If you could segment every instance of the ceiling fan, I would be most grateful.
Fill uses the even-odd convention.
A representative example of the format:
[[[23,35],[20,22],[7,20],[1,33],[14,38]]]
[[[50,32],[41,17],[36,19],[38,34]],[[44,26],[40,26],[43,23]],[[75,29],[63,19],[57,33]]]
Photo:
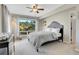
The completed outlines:
[[[45,9],[43,8],[39,8],[38,4],[33,4],[32,7],[27,7],[25,8],[32,9],[30,12],[34,12],[39,13],[40,9],[42,11]]]

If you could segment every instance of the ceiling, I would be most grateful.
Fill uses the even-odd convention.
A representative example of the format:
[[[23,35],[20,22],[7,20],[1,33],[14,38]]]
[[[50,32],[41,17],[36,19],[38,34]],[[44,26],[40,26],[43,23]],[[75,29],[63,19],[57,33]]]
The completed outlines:
[[[36,17],[40,17],[48,13],[49,12],[50,12],[63,5],[61,4],[38,4],[39,6],[40,7],[44,8],[44,11],[39,11],[39,13],[38,14],[33,12],[29,12],[32,10],[25,7],[31,7],[33,5],[31,4],[6,4],[6,6],[7,6],[10,13],[13,14],[26,15]]]

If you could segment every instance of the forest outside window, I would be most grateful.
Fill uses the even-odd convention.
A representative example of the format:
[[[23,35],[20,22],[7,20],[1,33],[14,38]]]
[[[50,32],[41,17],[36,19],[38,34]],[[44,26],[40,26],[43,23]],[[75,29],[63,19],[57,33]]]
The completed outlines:
[[[30,19],[20,19],[19,22],[19,34],[26,35],[34,31],[35,31],[35,21]]]

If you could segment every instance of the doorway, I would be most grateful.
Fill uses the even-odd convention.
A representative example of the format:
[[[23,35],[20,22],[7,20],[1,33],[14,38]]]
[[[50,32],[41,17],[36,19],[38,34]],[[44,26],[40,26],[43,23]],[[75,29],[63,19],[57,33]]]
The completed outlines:
[[[75,13],[71,13],[70,17],[71,21],[71,29],[70,27],[71,33],[71,39],[70,40],[73,47],[74,49],[76,45],[75,46],[76,42],[76,14]]]

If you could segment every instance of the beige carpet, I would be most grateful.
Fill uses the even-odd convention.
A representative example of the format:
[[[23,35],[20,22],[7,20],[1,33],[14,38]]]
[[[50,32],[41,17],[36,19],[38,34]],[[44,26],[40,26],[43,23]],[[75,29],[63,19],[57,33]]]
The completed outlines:
[[[75,51],[73,51],[73,48],[72,50],[71,45],[65,44],[61,42],[53,42],[40,47],[39,52],[37,53],[33,46],[29,43],[27,39],[21,39],[23,40],[16,41],[15,44],[15,55],[78,55],[79,53]]]

